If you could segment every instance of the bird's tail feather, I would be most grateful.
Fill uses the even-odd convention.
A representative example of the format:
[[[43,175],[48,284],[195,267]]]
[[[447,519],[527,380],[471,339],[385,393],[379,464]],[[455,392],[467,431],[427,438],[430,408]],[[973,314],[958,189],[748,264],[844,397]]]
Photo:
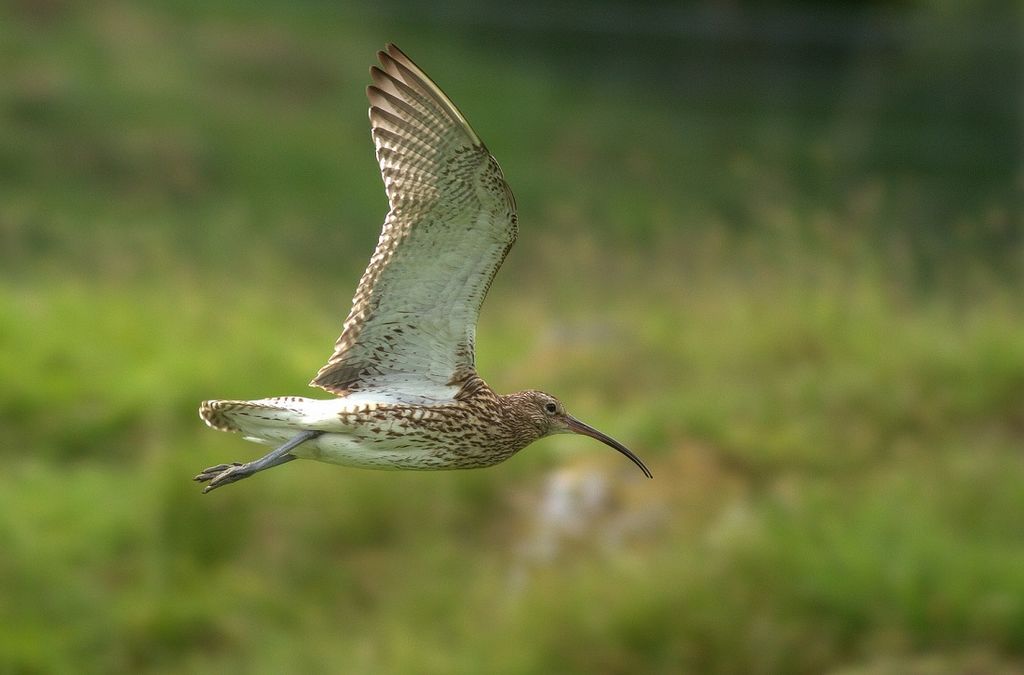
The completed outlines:
[[[208,426],[221,431],[244,433],[251,427],[285,427],[302,428],[302,410],[293,404],[304,399],[297,397],[279,397],[252,401],[222,400],[211,400],[202,402],[199,411],[200,417]]]

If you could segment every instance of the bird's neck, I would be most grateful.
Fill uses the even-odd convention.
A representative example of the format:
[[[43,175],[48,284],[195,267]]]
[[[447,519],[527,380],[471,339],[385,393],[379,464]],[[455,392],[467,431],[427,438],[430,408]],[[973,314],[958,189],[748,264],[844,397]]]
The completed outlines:
[[[484,417],[491,420],[492,426],[491,432],[505,438],[508,446],[524,447],[543,436],[544,432],[526,411],[529,410],[529,392],[519,392],[498,395],[482,378],[474,374],[464,382],[455,398],[480,409]]]
[[[529,412],[532,406],[529,396],[529,392],[516,392],[509,394],[497,396],[502,412],[502,416],[509,434],[523,440],[523,447],[545,435],[544,430],[538,422]]]

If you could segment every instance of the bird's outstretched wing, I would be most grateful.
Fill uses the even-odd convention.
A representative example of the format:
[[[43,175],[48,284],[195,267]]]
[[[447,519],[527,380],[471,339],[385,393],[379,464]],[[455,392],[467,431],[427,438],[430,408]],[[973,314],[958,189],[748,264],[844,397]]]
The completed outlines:
[[[515,201],[499,167],[461,113],[437,85],[398,48],[390,44],[378,56],[382,67],[371,67],[372,84],[367,88],[372,135],[390,207],[378,243],[360,282],[333,355],[310,384],[340,395],[361,391],[384,391],[413,401],[451,399],[461,383],[474,373],[474,338],[479,309],[497,271],[517,236]]]

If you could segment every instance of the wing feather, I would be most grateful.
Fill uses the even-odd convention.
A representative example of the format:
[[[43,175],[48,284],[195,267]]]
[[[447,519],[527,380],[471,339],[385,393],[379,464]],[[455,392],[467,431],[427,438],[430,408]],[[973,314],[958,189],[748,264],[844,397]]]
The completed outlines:
[[[370,68],[372,83],[367,90],[372,135],[390,207],[375,251],[361,279],[333,355],[310,384],[343,396],[355,391],[384,390],[410,401],[439,400],[453,397],[461,383],[474,374],[474,336],[479,309],[495,275],[517,236],[515,201],[499,167],[462,114],[437,85],[393,44],[377,54],[381,65]]]

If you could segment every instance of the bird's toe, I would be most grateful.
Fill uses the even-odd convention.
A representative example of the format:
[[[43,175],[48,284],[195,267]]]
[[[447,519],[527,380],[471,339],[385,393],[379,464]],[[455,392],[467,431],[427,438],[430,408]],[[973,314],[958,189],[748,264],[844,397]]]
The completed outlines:
[[[241,463],[236,462],[234,463],[216,465],[205,469],[194,477],[193,480],[200,482],[205,482],[214,480],[223,474],[237,467],[241,466]]]
[[[254,473],[251,464],[232,463],[215,466],[208,469],[194,478],[199,482],[204,482],[209,481],[202,491],[205,494],[217,488],[237,481],[246,478]]]

